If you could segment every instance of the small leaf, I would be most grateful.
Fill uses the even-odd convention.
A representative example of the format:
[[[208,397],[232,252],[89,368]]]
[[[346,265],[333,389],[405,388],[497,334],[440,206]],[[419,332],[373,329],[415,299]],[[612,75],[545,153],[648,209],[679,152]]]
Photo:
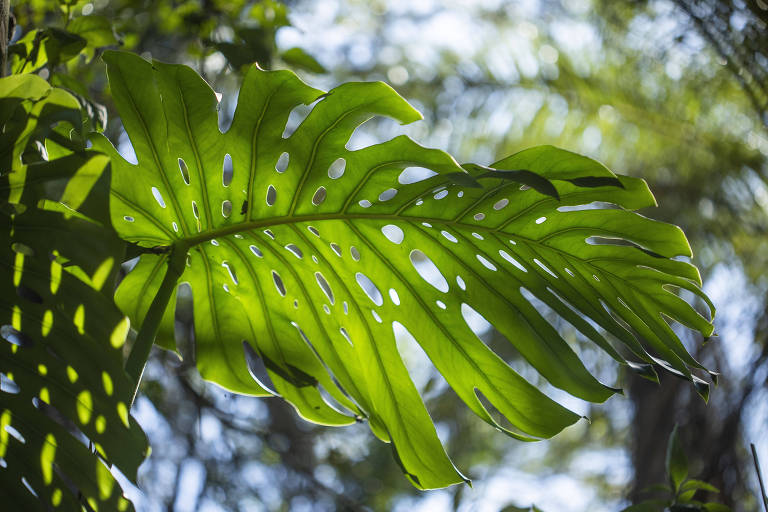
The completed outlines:
[[[280,54],[281,59],[287,64],[295,68],[304,70],[319,74],[327,72],[326,68],[321,65],[318,61],[304,50],[295,46],[285,51]]]
[[[676,425],[673,429],[668,442],[666,461],[666,468],[670,481],[672,487],[676,494],[679,490],[681,485],[688,475],[688,460],[678,434],[678,426]]]

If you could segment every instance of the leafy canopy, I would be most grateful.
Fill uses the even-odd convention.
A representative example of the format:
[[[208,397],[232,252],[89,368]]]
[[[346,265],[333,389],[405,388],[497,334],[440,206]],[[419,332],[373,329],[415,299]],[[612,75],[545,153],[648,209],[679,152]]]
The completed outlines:
[[[690,371],[703,368],[684,348],[667,318],[710,336],[713,325],[675,292],[686,289],[714,309],[701,290],[697,268],[675,257],[692,255],[680,228],[640,216],[634,211],[656,204],[644,181],[616,174],[591,159],[545,145],[524,151],[486,167],[459,163],[442,151],[424,148],[404,136],[358,150],[346,149],[354,129],[374,115],[385,115],[407,124],[421,115],[384,83],[346,83],[325,94],[304,84],[290,71],[247,71],[230,128],[220,132],[215,92],[191,69],[110,51],[105,55],[111,91],[139,164],[127,163],[103,136],[94,138],[94,147],[113,157],[111,220],[122,238],[145,249],[137,264],[118,289],[116,299],[122,310],[140,325],[159,289],[172,254],[188,253],[180,281],[189,284],[193,298],[196,364],[203,377],[235,392],[257,395],[280,394],[310,421],[341,426],[366,417],[378,438],[391,442],[406,475],[421,489],[445,486],[464,479],[442,449],[434,427],[398,351],[395,336],[410,332],[461,399],[484,420],[518,439],[548,438],[580,418],[523,379],[473,333],[470,319],[479,314],[501,332],[528,363],[554,386],[584,400],[601,403],[617,391],[598,381],[534,303],[561,317],[620,363],[656,380],[655,364],[692,381],[706,398],[709,385]],[[159,327],[158,343],[173,350],[174,294]],[[286,127],[292,108],[317,101],[308,116],[291,132]],[[503,425],[490,415],[489,404],[505,417]]]

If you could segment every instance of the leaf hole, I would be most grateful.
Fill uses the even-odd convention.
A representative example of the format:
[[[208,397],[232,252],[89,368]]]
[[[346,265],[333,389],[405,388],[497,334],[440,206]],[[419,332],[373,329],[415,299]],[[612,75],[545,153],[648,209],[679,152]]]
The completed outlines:
[[[400,300],[399,296],[397,292],[394,288],[390,288],[389,290],[389,294],[391,301],[397,306],[401,305],[400,304]]]
[[[565,267],[564,270],[566,273],[572,277],[575,277],[575,274],[569,268]]]
[[[503,250],[499,250],[499,254],[506,260],[520,270],[527,273],[528,271],[521,263],[505,251],[505,250],[501,249]]]
[[[443,301],[438,300],[437,299],[436,304],[440,309],[446,310],[447,307]]]
[[[478,233],[474,232],[471,232],[472,236],[480,240],[484,240],[484,237]]]
[[[175,230],[173,231],[178,233],[179,229],[177,223],[174,221],[172,221],[172,229]]]
[[[17,330],[10,325],[8,324],[0,326],[0,336],[8,342],[15,345],[25,348],[33,347],[34,343],[32,339],[27,336],[23,333]]]
[[[428,256],[418,249],[413,249],[409,255],[412,265],[419,275],[428,283],[438,290],[444,293],[448,293],[449,287],[448,282],[435,264]]]
[[[480,254],[476,254],[476,258],[488,269],[493,271],[497,271],[497,267],[487,259],[481,255]]]
[[[398,177],[398,182],[403,185],[415,183],[425,180],[438,174],[434,171],[421,167],[407,167],[402,171]]]
[[[457,284],[462,291],[466,291],[466,285],[462,277],[457,275],[456,278]]]
[[[348,333],[344,327],[340,327],[340,332],[342,335],[350,345],[350,346],[354,346],[354,345]]]
[[[343,301],[343,310],[345,315],[347,315],[349,311],[348,305],[346,301]]]
[[[260,386],[276,396],[278,394],[274,391],[275,387],[269,375],[264,361],[247,341],[242,340],[245,358],[250,375]]]
[[[547,217],[543,216],[538,218],[535,221],[536,224],[539,225],[546,221],[547,219]]]
[[[212,245],[218,247],[220,245],[218,241],[215,239],[213,239],[210,241]]]
[[[308,231],[309,231],[314,235],[318,237],[320,236],[319,231],[313,226],[308,226]]]
[[[464,191],[460,190],[457,194],[457,196],[458,198],[462,198],[464,195]]]
[[[281,173],[285,172],[287,169],[289,164],[290,158],[289,154],[287,152],[283,152],[278,159],[275,165],[276,172]]]
[[[371,312],[372,315],[375,320],[379,323],[383,323],[382,319],[376,311],[372,309]]]
[[[330,243],[330,246],[333,251],[338,257],[342,257],[342,251],[339,245],[335,243],[331,242],[333,243]]]
[[[431,228],[433,227],[430,223],[426,222],[422,222],[422,224],[424,227]]]
[[[365,199],[358,201],[358,203],[359,205],[364,208],[368,208],[373,205],[372,204],[369,200]]]
[[[344,175],[346,165],[346,161],[342,158],[338,158],[329,166],[328,171],[328,176],[332,179],[337,179]]]
[[[273,281],[277,290],[280,295],[284,297],[286,294],[286,290],[283,282],[279,274],[275,270],[271,270]]]
[[[469,305],[465,303],[462,303],[460,308],[463,319],[471,331],[479,338],[480,338],[492,328],[491,324],[486,319],[486,318]]]
[[[449,192],[448,191],[444,189],[436,193],[433,197],[436,200],[440,200],[448,196]]]
[[[275,240],[276,237],[273,232],[269,229],[265,229],[263,232],[273,240]]]
[[[391,242],[395,244],[399,244],[403,241],[404,237],[403,230],[399,227],[393,224],[389,224],[382,227],[381,230],[385,237]]]
[[[160,192],[157,188],[153,186],[151,189],[153,195],[158,204],[162,207],[160,208],[166,208],[166,204],[161,193]]]
[[[377,306],[383,305],[383,297],[380,291],[370,278],[364,274],[359,272],[355,274],[356,280],[361,289],[362,289],[373,303]]]
[[[327,196],[327,192],[324,186],[319,186],[312,198],[312,203],[314,206],[318,206],[324,202]]]
[[[197,205],[195,201],[193,201],[191,202],[192,206],[192,209],[194,217],[199,220],[200,218],[198,209]]]
[[[330,301],[331,305],[335,305],[335,300],[334,295],[332,289],[327,281],[323,275],[319,272],[315,272],[315,277],[318,284],[321,289]]]
[[[250,245],[249,248],[254,255],[260,258],[263,258],[263,254],[259,248],[254,245]]]
[[[133,222],[136,220],[131,216],[124,216],[123,219],[128,222]]]
[[[424,202],[424,200],[422,199],[418,199],[415,204],[415,206],[421,206]]]
[[[441,233],[443,237],[450,241],[454,243],[458,243],[458,241],[456,237],[450,233],[445,230],[442,230]]]
[[[543,263],[539,260],[536,258],[532,259],[536,264],[553,277],[557,278],[558,276]]]
[[[485,219],[485,214],[481,212],[480,213],[476,213],[473,217],[476,221],[481,221]]]
[[[228,187],[232,181],[233,175],[233,165],[231,156],[228,152],[227,154],[225,154],[222,166],[222,183],[224,187]]]
[[[224,261],[226,262],[222,262],[222,266],[226,268],[233,283],[233,284],[237,285],[239,282],[236,275],[235,271],[228,262]]]
[[[505,198],[502,198],[493,205],[493,208],[498,211],[506,207],[509,203],[509,199]]]
[[[180,171],[182,178],[186,185],[190,185],[190,179],[189,175],[188,168],[185,162],[182,158],[178,158],[178,163]]]
[[[268,187],[266,195],[266,204],[269,206],[273,206],[276,200],[276,190],[274,186],[270,184]]]
[[[394,188],[390,188],[380,193],[379,197],[378,195],[378,200],[381,202],[385,202],[390,200],[396,196],[398,192],[398,190]]]
[[[232,210],[232,205],[231,201],[225,199],[222,203],[222,216],[225,218],[229,218],[231,214]]]
[[[295,256],[299,259],[303,259],[303,253],[299,248],[299,247],[294,244],[289,244],[285,246],[285,249],[292,253]]]
[[[361,257],[361,256],[358,250],[355,246],[351,246],[350,248],[350,252],[351,256],[354,261],[359,261]]]
[[[329,306],[327,304],[323,304],[323,309],[325,313],[330,315],[330,311],[331,313]]]

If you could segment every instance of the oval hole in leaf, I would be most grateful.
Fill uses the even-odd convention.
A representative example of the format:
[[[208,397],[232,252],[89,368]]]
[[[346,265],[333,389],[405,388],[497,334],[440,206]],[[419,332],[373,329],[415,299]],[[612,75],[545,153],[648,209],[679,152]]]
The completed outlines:
[[[274,270],[271,271],[274,283],[277,290],[283,298],[286,294],[286,290],[283,282],[281,278],[278,273]]]
[[[492,207],[496,210],[500,210],[504,208],[509,204],[509,200],[507,198],[503,198],[496,202]]]
[[[313,234],[318,237],[320,236],[319,231],[313,226],[308,226],[308,228],[307,229]]]
[[[332,306],[335,304],[335,300],[333,292],[330,286],[327,281],[324,277],[320,272],[316,272],[315,277],[318,284],[322,290],[328,298]]]
[[[464,281],[461,277],[457,275],[456,278],[457,283],[459,287],[462,291],[465,291],[466,289],[466,285]]]
[[[390,200],[396,196],[398,191],[394,188],[389,188],[381,193],[378,197],[379,202],[385,202]]]
[[[390,287],[389,292],[390,298],[394,304],[398,306],[400,305],[400,301],[399,296],[396,290]]]
[[[502,249],[503,250],[499,250],[499,254],[506,260],[520,270],[524,272],[528,272],[526,268],[518,261],[504,250]]]
[[[232,181],[233,175],[233,165],[231,156],[228,152],[224,158],[222,168],[222,183],[224,187],[228,187]]]
[[[411,251],[410,255],[410,259],[414,268],[417,272],[426,282],[430,284],[438,290],[444,293],[448,293],[449,286],[445,278],[433,261],[420,250],[416,249]]]
[[[276,190],[274,186],[270,184],[268,187],[266,197],[266,202],[268,206],[273,206],[276,200]]]
[[[326,188],[320,185],[313,196],[312,201],[313,205],[318,206],[324,202],[326,198],[327,194]]]
[[[346,340],[351,346],[355,346],[354,345],[348,333],[344,327],[340,327],[340,332]]]
[[[232,205],[231,201],[227,200],[226,200],[222,202],[222,216],[226,218],[229,218],[231,214],[232,209]]]
[[[285,249],[292,253],[295,256],[300,259],[304,258],[303,257],[303,252],[294,244],[289,244],[285,246]]]
[[[434,171],[421,167],[407,167],[402,171],[398,177],[398,182],[403,185],[410,184],[425,180],[438,174]]]
[[[164,200],[160,192],[157,188],[153,186],[151,189],[153,195],[158,204],[163,208],[167,208]]]
[[[368,208],[373,205],[372,204],[369,200],[365,199],[361,200],[360,200],[358,204],[362,207],[364,208]]]
[[[21,332],[17,330],[10,325],[7,324],[0,326],[0,336],[8,342],[15,345],[23,347],[30,347],[34,346],[33,340]]]
[[[370,279],[369,277],[359,272],[355,274],[357,283],[366,294],[377,306],[381,306],[383,303],[383,297],[380,291],[376,286]]]
[[[124,216],[123,219],[128,222],[134,222],[135,219],[133,217],[129,216]]]
[[[189,175],[188,168],[185,162],[182,158],[178,158],[178,163],[181,174],[184,181],[186,185],[190,185],[190,180]]]
[[[243,347],[248,369],[251,376],[258,384],[271,393],[278,395],[274,390],[274,387],[263,360],[256,352],[249,343],[244,340],[243,343]]]
[[[485,214],[481,212],[476,214],[472,217],[477,221],[481,221],[485,218]]]
[[[344,175],[345,170],[346,162],[344,158],[338,158],[329,166],[328,170],[328,174],[329,178],[333,179],[337,179]]]
[[[457,238],[450,233],[444,230],[442,230],[441,233],[446,239],[454,243],[458,243],[458,242]]]
[[[199,213],[196,202],[194,201],[192,201],[192,208],[194,217],[199,220]]]
[[[446,190],[442,190],[438,192],[433,196],[435,200],[440,200],[444,198],[448,195],[448,191]]]
[[[557,278],[558,276],[543,263],[539,260],[535,258],[532,260],[540,267],[553,277]]]
[[[404,237],[403,230],[399,227],[393,224],[389,224],[382,227],[381,230],[385,237],[391,242],[395,244],[399,244],[403,241]]]
[[[275,166],[275,170],[279,173],[284,173],[287,168],[289,164],[290,158],[289,154],[287,152],[283,152],[278,159]]]
[[[250,245],[249,248],[253,254],[260,258],[264,257],[263,256],[263,253],[261,252],[259,248],[254,245]]]
[[[488,269],[493,271],[497,271],[497,267],[487,259],[481,255],[480,254],[476,254],[476,258]]]
[[[226,262],[222,262],[222,266],[226,268],[233,283],[233,284],[237,285],[239,282],[237,278],[236,274],[234,270],[230,265],[229,263],[225,261]]]
[[[359,252],[357,248],[355,246],[351,246],[350,248],[350,252],[351,256],[354,261],[359,261],[361,257]]]
[[[331,248],[338,257],[342,257],[342,251],[339,245],[335,243],[330,243],[330,246]]]

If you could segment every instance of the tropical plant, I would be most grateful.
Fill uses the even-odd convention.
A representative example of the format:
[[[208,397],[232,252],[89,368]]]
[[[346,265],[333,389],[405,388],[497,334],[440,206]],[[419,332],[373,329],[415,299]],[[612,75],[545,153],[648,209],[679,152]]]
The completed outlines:
[[[660,494],[664,497],[649,499],[626,508],[622,512],[654,512],[665,510],[672,512],[696,511],[701,512],[729,512],[730,508],[716,502],[705,502],[695,499],[697,494],[702,492],[719,493],[718,489],[706,482],[689,477],[689,468],[687,456],[680,442],[677,425],[675,426],[668,440],[666,458],[667,484],[656,484],[644,492]]]
[[[390,442],[406,476],[419,488],[441,487],[466,480],[447,456],[396,346],[396,336],[409,332],[456,392],[479,417],[515,438],[527,441],[551,437],[580,418],[526,381],[474,334],[471,319],[483,317],[505,335],[527,363],[555,387],[586,401],[602,402],[619,390],[599,382],[541,312],[548,309],[569,323],[616,361],[655,381],[657,366],[691,381],[706,400],[709,386],[696,372],[706,371],[684,348],[668,319],[710,336],[713,325],[682,297],[699,297],[713,314],[714,308],[701,290],[698,270],[678,257],[691,254],[680,228],[640,216],[635,210],[656,204],[644,180],[617,175],[594,160],[546,145],[525,150],[488,166],[457,163],[448,153],[422,147],[404,136],[354,151],[345,147],[355,129],[374,115],[385,115],[407,124],[421,115],[384,83],[346,83],[327,93],[308,87],[289,71],[247,70],[231,126],[223,133],[219,128],[217,95],[192,69],[110,51],[106,56],[111,92],[138,162],[128,164],[102,134],[91,133],[92,150],[85,150],[79,106],[72,97],[29,74],[2,79],[4,134],[19,133],[4,146],[6,273],[10,302],[4,305],[7,362],[4,384],[18,395],[1,394],[6,436],[0,438],[6,468],[4,484],[17,495],[95,509],[118,494],[105,468],[112,463],[131,479],[144,453],[143,438],[126,413],[153,342],[175,351],[173,328],[178,284],[188,282],[193,298],[196,364],[203,377],[237,393],[283,396],[305,419],[332,426],[367,420],[377,437]],[[111,306],[111,284],[126,243],[139,259],[117,289],[114,299],[138,331],[122,372],[118,366],[128,324]],[[65,315],[68,331],[57,335],[92,339],[92,345],[61,354],[47,342],[48,312]],[[83,441],[97,452],[89,457],[98,485],[81,481],[67,449]],[[58,423],[63,431],[25,433],[33,413]],[[60,274],[62,285],[88,289],[55,294],[49,290]],[[108,179],[105,154],[112,164],[109,207],[101,188]],[[289,115],[298,107],[315,103],[301,123]],[[44,115],[67,112],[72,131]],[[19,79],[36,86],[34,96],[20,96]],[[44,358],[71,361],[74,374]],[[51,97],[68,107],[50,109]]]

